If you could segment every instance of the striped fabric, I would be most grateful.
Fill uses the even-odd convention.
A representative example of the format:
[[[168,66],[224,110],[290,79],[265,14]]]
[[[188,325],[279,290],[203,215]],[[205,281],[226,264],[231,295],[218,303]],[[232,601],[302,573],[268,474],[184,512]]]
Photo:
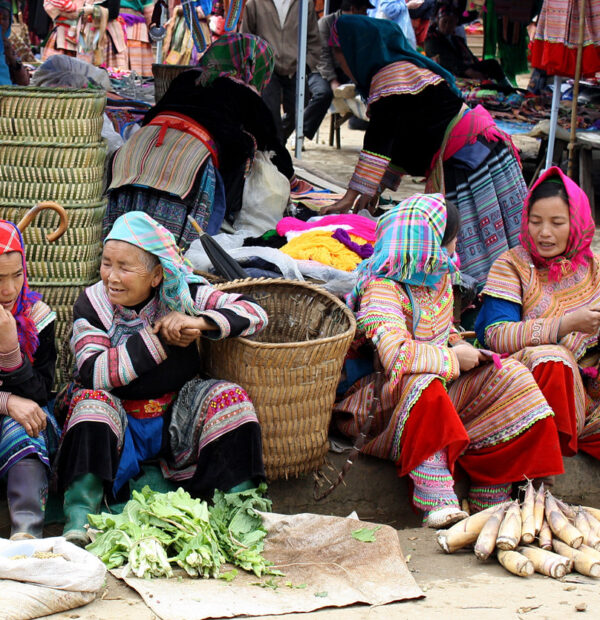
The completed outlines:
[[[358,161],[348,185],[348,188],[357,191],[361,194],[370,196],[374,196],[377,192],[391,160],[389,157],[379,155],[363,149],[360,153]]]
[[[412,408],[428,385],[435,379],[440,377],[449,382],[448,393],[469,435],[470,442],[467,452],[498,445],[518,436],[538,421],[553,415],[528,369],[514,360],[507,360],[499,370],[493,364],[483,365],[461,376],[455,354],[445,346],[449,335],[453,301],[450,279],[447,275],[436,289],[412,287],[415,298],[420,307],[421,315],[416,333],[412,331],[413,317],[410,301],[399,284],[377,280],[370,284],[363,298],[357,322],[375,342],[386,376],[379,407],[371,430],[372,435],[363,449],[366,453],[397,462],[402,448],[403,430]],[[346,435],[357,436],[369,412],[372,400],[373,380],[371,376],[361,379],[335,407],[336,412],[352,414],[340,418],[339,427]]]
[[[475,279],[480,289],[485,283],[487,275],[494,261],[505,251],[517,245],[520,230],[522,206],[527,194],[527,188],[522,176],[519,164],[508,147],[502,144],[498,144],[483,163],[474,171],[464,170],[454,167],[452,173],[456,186],[454,190],[448,190],[444,196],[456,204],[461,216],[461,227],[458,238],[457,251],[460,258],[461,272]]]
[[[197,137],[188,132],[173,128],[165,129],[158,125],[146,125],[134,134],[117,152],[113,160],[112,171],[113,176],[109,191],[127,185],[135,185],[149,188],[184,198],[189,194],[196,178],[198,171],[210,155],[210,151],[207,145]],[[204,132],[206,141],[210,141],[210,136]]]
[[[419,67],[408,61],[399,61],[387,65],[376,73],[371,82],[367,104],[369,105],[385,96],[406,94],[411,95],[415,95],[421,92],[429,86],[438,84],[444,81],[443,77],[423,67]]]

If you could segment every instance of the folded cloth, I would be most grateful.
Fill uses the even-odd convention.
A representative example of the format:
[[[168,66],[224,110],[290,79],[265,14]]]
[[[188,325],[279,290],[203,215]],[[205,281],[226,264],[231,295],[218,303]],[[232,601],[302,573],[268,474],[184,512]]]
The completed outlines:
[[[375,242],[375,235],[376,221],[360,215],[354,214],[335,214],[317,218],[314,218],[307,222],[291,217],[286,217],[280,220],[276,228],[279,235],[283,236],[290,232],[307,231],[317,228],[329,228],[333,230],[339,228],[343,228],[353,235],[371,243]]]

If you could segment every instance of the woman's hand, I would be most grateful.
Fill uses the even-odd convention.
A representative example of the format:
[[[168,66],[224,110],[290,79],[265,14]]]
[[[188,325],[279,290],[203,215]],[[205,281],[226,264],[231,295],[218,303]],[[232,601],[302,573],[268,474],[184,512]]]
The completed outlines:
[[[153,333],[160,333],[161,338],[168,344],[175,346],[186,347],[199,337],[203,331],[209,331],[215,327],[202,317],[191,317],[183,313],[175,311],[172,311],[160,319],[154,324]]]
[[[589,305],[578,309],[573,312],[569,313],[562,317],[559,332],[559,339],[570,333],[575,331],[590,334],[597,334],[600,330],[600,307]]]
[[[481,362],[485,360],[485,356],[473,346],[467,343],[462,343],[452,347],[452,350],[456,355],[458,359],[461,372],[467,372],[478,366]]]
[[[21,397],[11,394],[7,400],[8,415],[17,422],[22,425],[28,435],[32,437],[37,437],[46,428],[47,418],[46,414],[37,403],[29,399]]]
[[[333,204],[322,208],[319,213],[323,215],[349,212],[352,208],[359,194],[356,190],[352,190],[348,189],[342,198]]]
[[[11,312],[0,306],[0,352],[7,353],[15,350],[18,345],[17,327],[15,319]]]

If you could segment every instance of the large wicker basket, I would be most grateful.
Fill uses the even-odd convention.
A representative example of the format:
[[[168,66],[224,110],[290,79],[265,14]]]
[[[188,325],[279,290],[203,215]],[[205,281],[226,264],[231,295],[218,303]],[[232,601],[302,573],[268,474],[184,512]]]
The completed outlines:
[[[335,394],[345,356],[354,336],[356,325],[353,313],[338,299],[320,287],[306,283],[277,279],[252,279],[216,285],[219,290],[248,294],[266,310],[269,316],[269,324],[265,330],[250,338],[235,338],[218,341],[206,341],[206,370],[210,376],[235,382],[245,388],[253,401],[262,429],[263,453],[267,477],[273,479],[298,475],[316,470],[322,463],[329,447],[327,438]]]
[[[168,89],[172,81],[181,73],[188,70],[198,68],[194,65],[178,65],[160,64],[154,63],[152,66],[152,71],[154,78],[155,102],[158,103]]]

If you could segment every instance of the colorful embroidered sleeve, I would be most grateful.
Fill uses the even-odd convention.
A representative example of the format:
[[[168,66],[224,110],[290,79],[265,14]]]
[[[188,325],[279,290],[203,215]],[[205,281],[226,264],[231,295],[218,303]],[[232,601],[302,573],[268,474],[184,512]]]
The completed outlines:
[[[395,384],[401,381],[404,375],[426,373],[435,374],[446,380],[452,380],[460,375],[459,363],[455,353],[448,347],[439,346],[413,340],[412,335],[408,330],[405,315],[396,284],[385,280],[376,280],[368,286],[361,300],[360,308],[357,315],[358,325],[373,342],[376,347],[387,377]]]
[[[268,324],[268,317],[266,312],[250,298],[242,295],[226,293],[218,290],[211,286],[198,286],[195,296],[196,307],[201,311],[200,316],[210,319],[216,326],[215,330],[204,334],[207,338],[216,339],[238,336],[249,336],[259,332]]]
[[[79,379],[84,387],[90,389],[103,389],[108,390],[128,384],[141,375],[155,367],[166,359],[167,352],[157,335],[153,334],[150,326],[145,327],[131,336],[121,345],[113,347],[108,334],[90,301],[85,290],[75,303],[73,316],[74,320],[71,348],[74,352]]]
[[[362,149],[359,159],[347,188],[355,190],[364,195],[374,196],[377,192],[390,162],[390,157],[382,156]]]
[[[476,322],[476,329],[479,341],[484,341],[487,347],[500,353],[514,353],[528,346],[557,343],[560,324],[560,318],[543,318],[522,320],[522,287],[519,275],[511,260],[510,250],[498,258],[491,267],[483,292],[484,301]]]

